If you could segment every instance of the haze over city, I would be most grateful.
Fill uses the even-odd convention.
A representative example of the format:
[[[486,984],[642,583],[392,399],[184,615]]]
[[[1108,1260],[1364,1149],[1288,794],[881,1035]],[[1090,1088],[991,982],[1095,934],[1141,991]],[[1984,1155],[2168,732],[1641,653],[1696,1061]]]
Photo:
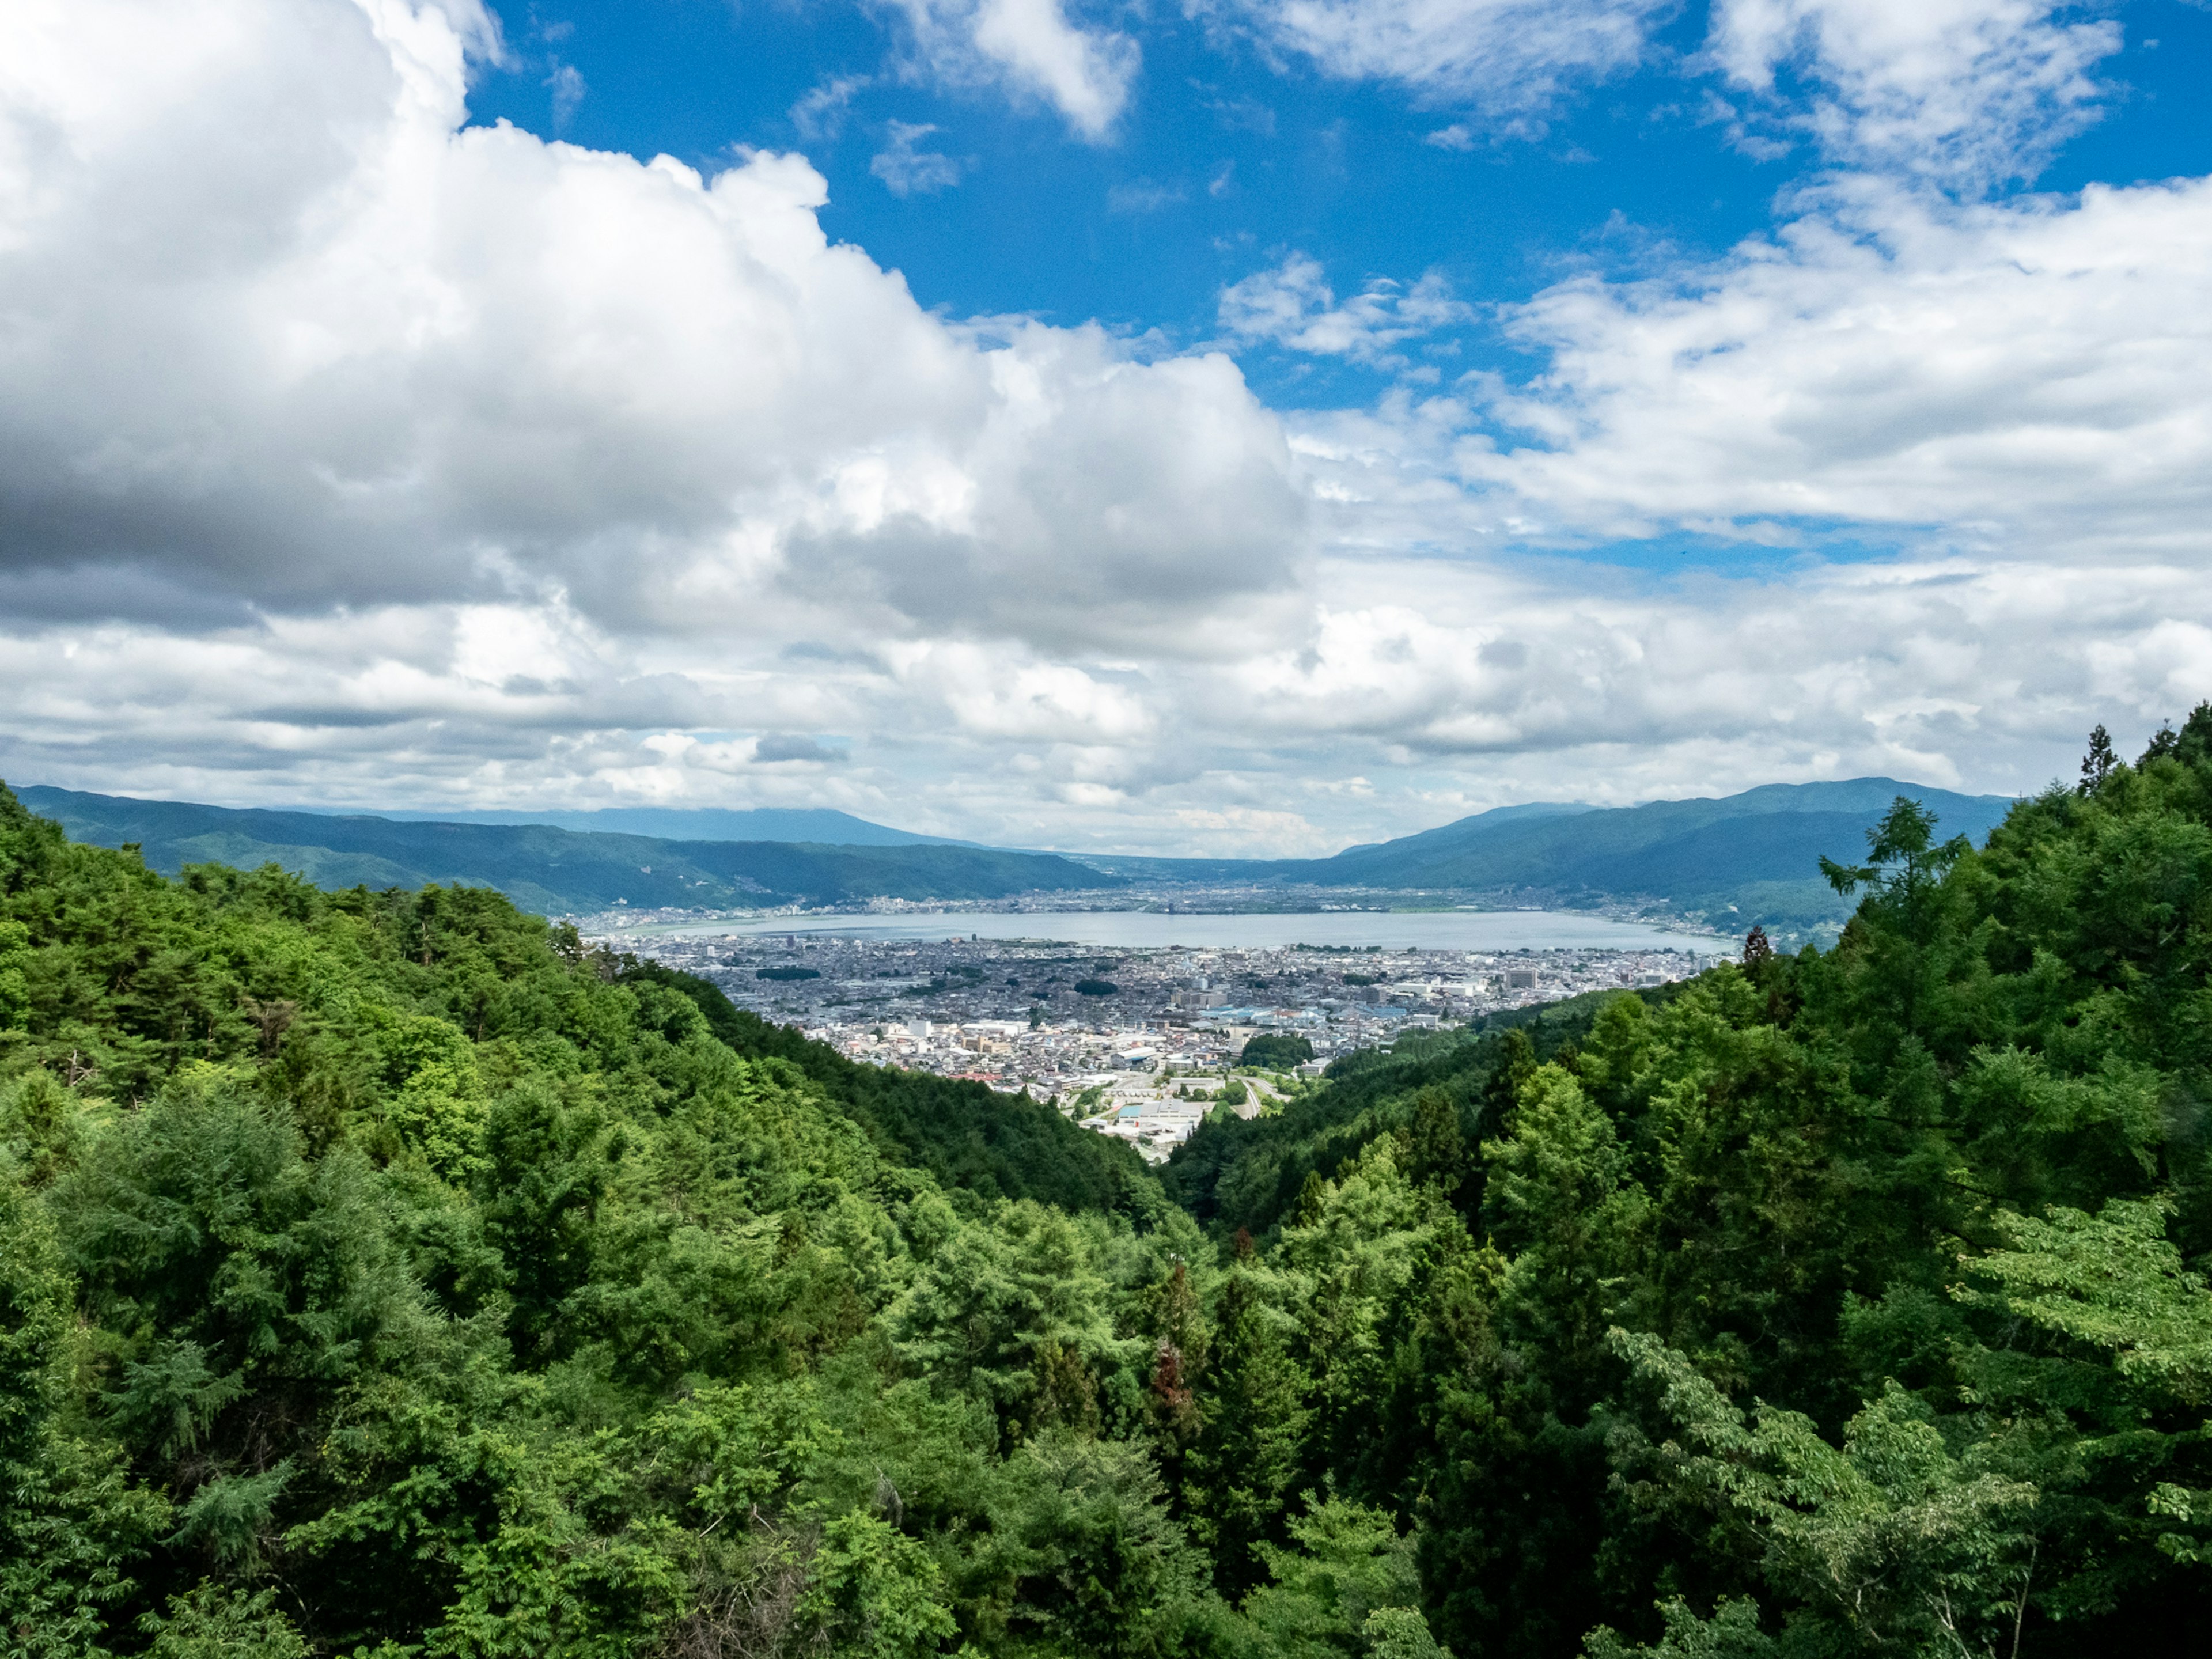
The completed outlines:
[[[2204,496],[2212,471],[2212,223],[2203,71],[2212,13],[2179,3],[2059,8],[2027,0],[1283,3],[1216,0],[1158,9],[930,0],[852,8],[384,0],[16,0],[0,23],[0,775],[14,781],[229,805],[404,808],[812,805],[999,845],[1222,855],[1316,855],[1522,799],[1630,802],[1863,775],[2008,795],[2067,775],[2100,720],[2127,750],[2212,690]]]

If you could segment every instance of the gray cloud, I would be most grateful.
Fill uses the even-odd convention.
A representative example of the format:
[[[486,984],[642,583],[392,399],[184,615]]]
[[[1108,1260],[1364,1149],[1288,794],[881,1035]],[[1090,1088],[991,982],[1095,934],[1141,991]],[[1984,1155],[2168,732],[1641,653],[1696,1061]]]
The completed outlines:
[[[828,747],[808,737],[788,735],[768,735],[757,739],[754,752],[755,762],[764,764],[794,763],[840,763],[849,758],[845,751]]]
[[[464,40],[439,10],[213,0],[234,27],[120,0],[108,34],[75,27],[82,4],[21,0],[49,18],[0,88],[0,301],[12,320],[0,404],[0,775],[234,803],[830,805],[927,830],[1027,844],[1316,852],[1528,797],[1623,799],[1873,771],[1970,787],[2029,787],[2063,768],[2094,720],[2136,736],[2212,690],[2212,607],[2204,582],[2212,201],[2201,180],[1965,208],[1891,179],[1839,179],[1767,241],[1642,283],[1563,283],[1505,316],[1542,371],[1521,386],[1473,375],[1443,394],[1278,418],[1223,356],[1142,357],[1098,329],[934,318],[865,254],[821,233],[822,179],[798,158],[758,155],[714,178],[461,125]],[[1653,577],[1530,553],[1660,533],[1707,546],[1805,549],[1759,577]],[[1340,304],[1306,283],[1271,337],[1351,352],[1354,333],[1428,324],[1395,290]],[[1328,6],[1387,76],[1408,12]],[[1526,8],[1455,14],[1474,49]],[[1856,538],[1887,550],[1882,562],[1824,565],[1815,555]],[[1108,122],[1111,80],[1062,92]],[[1516,70],[1538,92],[1565,48]]]

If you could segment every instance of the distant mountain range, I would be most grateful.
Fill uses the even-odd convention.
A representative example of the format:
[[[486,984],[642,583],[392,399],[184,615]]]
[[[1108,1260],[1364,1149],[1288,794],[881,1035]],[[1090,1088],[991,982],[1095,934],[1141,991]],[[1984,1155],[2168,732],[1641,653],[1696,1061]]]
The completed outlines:
[[[915,836],[833,811],[616,809],[595,812],[473,813],[465,820],[236,809],[98,795],[35,786],[17,792],[31,809],[61,821],[76,838],[103,845],[140,844],[149,865],[167,873],[196,860],[249,866],[273,860],[325,887],[461,882],[499,887],[525,907],[556,914],[663,906],[721,909],[846,903],[877,897],[959,902],[1146,884],[1354,888],[1527,906],[1633,908],[1738,932],[1757,921],[1784,938],[1831,930],[1850,910],[1817,874],[1821,855],[1850,860],[1863,853],[1866,832],[1900,793],[1922,801],[1939,815],[1940,833],[1983,839],[2012,806],[2010,797],[1964,795],[1881,777],[1838,782],[1766,786],[1723,798],[1654,802],[1626,809],[1547,802],[1498,809],[1420,833],[1308,860],[1198,860],[1012,851]]]
[[[734,908],[847,903],[878,897],[959,902],[1118,885],[1121,880],[1056,855],[944,844],[836,845],[703,838],[682,841],[617,833],[583,833],[548,825],[424,821],[289,811],[244,810],[100,795],[35,786],[16,791],[30,810],[61,822],[74,839],[108,847],[138,843],[149,866],[172,875],[187,862],[216,862],[246,868],[273,861],[325,888],[417,886],[431,882],[496,886],[525,908],[550,914],[599,912],[616,907]]]
[[[849,847],[886,847],[933,845],[976,847],[981,843],[919,834],[884,826],[835,809],[682,809],[643,807],[577,810],[522,811],[496,810],[417,811],[384,810],[378,816],[400,822],[434,822],[507,825],[544,825],[583,833],[617,833],[676,841],[784,842]],[[300,809],[325,816],[324,808]]]
[[[1820,931],[1838,924],[1851,909],[1818,874],[1821,855],[1852,861],[1864,854],[1866,832],[1901,794],[1918,800],[1938,814],[1940,835],[1967,834],[1978,844],[2011,809],[2012,797],[1965,795],[1881,777],[1835,782],[1765,786],[1725,798],[1654,802],[1627,809],[1541,803],[1485,812],[1425,832],[1313,860],[1194,860],[1073,855],[1104,872],[1133,879],[1453,891],[1490,901],[1577,908],[1633,904],[1731,929],[1758,921],[1784,935]]]

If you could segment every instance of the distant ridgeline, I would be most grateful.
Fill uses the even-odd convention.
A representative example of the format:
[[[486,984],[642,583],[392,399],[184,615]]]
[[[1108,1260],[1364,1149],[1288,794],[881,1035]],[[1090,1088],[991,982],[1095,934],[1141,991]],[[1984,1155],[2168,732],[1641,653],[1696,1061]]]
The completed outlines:
[[[1127,1146],[981,1086],[860,1065],[734,1008],[708,982],[611,954],[477,886],[323,891],[278,870],[194,865],[170,881],[131,853],[75,843],[0,787],[0,1625],[9,1656],[609,1659],[2027,1659],[2192,1652],[2212,1613],[2212,706],[2125,766],[2099,732],[2080,783],[2017,805],[1979,848],[1899,801],[1824,877],[1857,907],[1832,950],[1764,947],[1686,982],[1513,1012],[1339,1060],[1270,1117],[1209,1119],[1154,1179]]]
[[[1984,838],[2014,805],[2010,797],[1976,796],[1874,778],[1826,783],[1766,786],[1725,798],[1654,802],[1629,809],[1534,804],[1486,812],[1428,831],[1313,860],[1206,860],[1078,856],[1105,872],[1137,878],[1444,890],[1517,904],[1567,908],[1638,902],[1739,933],[1756,921],[1777,934],[1796,936],[1838,927],[1850,908],[1818,875],[1820,858],[1850,855],[1899,794],[1918,800],[1937,816],[1942,834]]]
[[[170,874],[195,860],[250,868],[272,861],[323,886],[417,886],[431,881],[495,886],[524,907],[555,914],[664,907],[719,909],[860,902],[876,897],[959,902],[1149,883],[1255,884],[1294,891],[1308,886],[1444,893],[1492,902],[1565,908],[1626,905],[1740,933],[1756,921],[1782,939],[1832,934],[1850,908],[1818,876],[1819,859],[1849,854],[1900,793],[1936,813],[1943,833],[1984,838],[2012,802],[1867,779],[1834,783],[1766,787],[1718,799],[1668,801],[1618,810],[1541,804],[1501,809],[1413,836],[1315,860],[1224,860],[1053,854],[932,841],[834,812],[637,811],[546,814],[538,822],[506,822],[511,814],[468,814],[469,822],[215,807],[25,787],[21,799],[94,845],[139,844],[150,866]],[[773,829],[822,835],[823,842],[730,838]],[[686,840],[631,832],[647,828],[689,831]]]
[[[960,902],[1121,884],[1120,879],[1053,855],[945,844],[837,845],[715,840],[672,841],[631,834],[584,833],[544,825],[416,821],[152,801],[29,786],[18,793],[27,805],[60,822],[75,839],[106,847],[138,844],[149,867],[173,876],[188,863],[213,862],[246,870],[272,862],[322,887],[416,888],[432,882],[495,887],[525,908],[556,914],[601,912],[615,906],[721,909],[852,902],[877,897]]]

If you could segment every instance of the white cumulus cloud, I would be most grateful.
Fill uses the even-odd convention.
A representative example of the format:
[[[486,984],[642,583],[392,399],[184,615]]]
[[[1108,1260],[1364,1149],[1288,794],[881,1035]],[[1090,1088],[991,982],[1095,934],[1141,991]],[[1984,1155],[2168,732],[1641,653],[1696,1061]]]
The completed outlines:
[[[1041,101],[1056,111],[1073,134],[1093,143],[1109,139],[1128,102],[1141,62],[1141,50],[1133,38],[1115,30],[1085,27],[1070,19],[1060,0],[898,0],[897,9],[908,25],[912,42],[908,73],[956,85],[996,84],[1018,100]]]
[[[942,153],[921,149],[921,143],[939,130],[934,125],[890,121],[886,126],[886,148],[871,159],[870,172],[894,194],[902,198],[916,194],[933,194],[957,185],[963,173],[963,163]]]
[[[1525,388],[1494,393],[1488,409],[1510,428],[1503,445],[1470,441],[1457,457],[1466,476],[1510,488],[1530,514],[1561,529],[1607,536],[1687,524],[1769,536],[1790,526],[1863,526],[2020,556],[2081,557],[2212,550],[2212,182],[2195,179],[1958,208],[1890,185],[1862,182],[1720,262],[1625,284],[1580,278],[1543,292],[1511,314],[1510,331],[1547,356],[1548,369]]]
[[[1667,0],[1206,0],[1192,9],[1252,33],[1266,47],[1306,59],[1321,73],[1340,79],[1382,81],[1402,85],[1430,104],[1467,104],[1508,122],[1540,113],[1563,94],[1633,67],[1644,54],[1650,29],[1673,9]]]
[[[1722,0],[1714,8],[1708,51],[1732,82],[1756,95],[1777,93],[1778,75],[1799,77],[1814,89],[1810,100],[1777,106],[1777,123],[1810,135],[1831,157],[1850,163],[1973,184],[2034,176],[2057,147],[2094,118],[2102,92],[2090,71],[2121,45],[2119,24],[2049,0]]]
[[[1253,274],[1223,289],[1218,301],[1218,322],[1226,333],[1246,341],[1266,341],[1308,354],[1344,356],[1358,362],[1379,362],[1401,342],[1472,318],[1472,308],[1454,299],[1443,276],[1430,272],[1409,286],[1388,278],[1373,278],[1358,293],[1339,301],[1318,260],[1293,251],[1276,267]]]
[[[755,152],[714,174],[465,124],[469,58],[501,51],[487,11],[378,0],[15,0],[0,101],[0,776],[182,798],[345,805],[811,804],[1005,843],[1313,853],[1522,798],[1630,799],[1870,771],[1978,789],[2036,786],[2100,719],[2130,744],[2211,690],[2212,185],[2193,179],[1989,202],[1882,157],[1892,103],[1940,145],[2007,57],[1925,18],[1942,73],[1837,67],[1918,59],[1836,45],[1841,14],[1724,12],[1737,96],[1781,125],[1826,99],[1860,136],[1770,235],[1628,282],[1580,275],[1477,318],[1435,276],[1339,293],[1317,260],[1294,253],[1219,295],[1224,337],[1389,368],[1428,332],[1498,319],[1534,372],[1286,417],[1262,407],[1228,356],[1018,318],[950,319],[923,311],[896,274],[823,233],[823,179],[799,157]],[[1474,109],[1484,84],[1559,85],[1633,61],[1650,13],[1562,9],[1314,7],[1278,49],[1364,18],[1342,63]],[[957,74],[1024,88],[1086,136],[1109,137],[1136,59],[1067,11],[932,13]],[[1699,575],[1565,557],[1588,545],[1665,536],[1709,550]],[[2031,7],[2007,27],[2037,52],[2079,25]],[[2007,153],[2087,104],[2051,94]],[[1543,30],[1587,27],[1614,48],[1545,46]],[[827,124],[850,99],[833,84],[806,117]],[[1461,70],[1422,76],[1410,39]]]

